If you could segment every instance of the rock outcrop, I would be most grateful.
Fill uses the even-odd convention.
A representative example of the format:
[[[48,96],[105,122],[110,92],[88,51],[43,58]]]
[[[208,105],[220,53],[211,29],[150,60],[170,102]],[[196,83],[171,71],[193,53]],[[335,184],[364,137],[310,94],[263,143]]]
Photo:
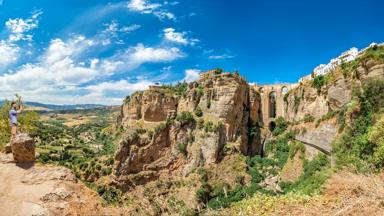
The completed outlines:
[[[16,137],[12,139],[11,143],[13,156],[15,161],[19,163],[32,162],[36,161],[35,160],[35,145],[34,140],[27,134],[24,133],[16,135]]]
[[[142,184],[160,177],[162,172],[171,172],[177,176],[186,176],[198,167],[206,167],[220,162],[225,155],[226,145],[231,146],[230,150],[246,155],[255,155],[260,148],[260,143],[257,137],[258,113],[260,98],[257,92],[250,89],[246,81],[240,76],[230,73],[213,73],[185,86],[186,90],[181,94],[171,87],[152,87],[147,91],[135,93],[122,107],[122,111],[120,117],[126,136],[121,143],[115,157],[114,173],[116,177],[116,184],[125,190],[129,190],[132,185]],[[249,125],[255,126],[254,135],[249,139]]]

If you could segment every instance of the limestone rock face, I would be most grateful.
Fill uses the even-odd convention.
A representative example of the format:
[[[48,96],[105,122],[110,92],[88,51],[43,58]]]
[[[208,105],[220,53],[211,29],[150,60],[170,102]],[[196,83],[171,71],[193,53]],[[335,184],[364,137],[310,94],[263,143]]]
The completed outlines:
[[[163,93],[159,91],[155,88],[153,88],[148,91],[140,92],[133,95],[127,103],[122,106],[121,116],[122,122],[129,120],[137,120],[142,119],[146,121],[153,122],[158,122],[166,120],[166,118],[176,112],[178,101],[178,99],[172,95],[168,95]]]
[[[27,162],[34,162],[35,158],[35,147],[34,140],[27,134],[22,133],[24,134],[18,134],[11,142],[13,156],[15,161],[18,162],[22,163]]]
[[[327,100],[329,101],[329,105],[331,110],[337,110],[341,108],[351,100],[352,93],[351,86],[350,82],[344,79],[338,79],[333,85],[329,87],[328,91]]]
[[[305,143],[309,143],[314,145],[322,151],[330,153],[332,149],[331,144],[338,132],[338,128],[334,122],[323,122],[321,125],[316,128],[307,128],[307,130],[296,135],[296,139]]]
[[[136,93],[122,106],[121,123],[126,128],[127,138],[123,139],[115,156],[114,172],[116,185],[125,190],[129,190],[132,185],[138,185],[159,178],[163,172],[171,172],[176,176],[186,176],[198,168],[212,165],[220,162],[225,153],[225,145],[229,143],[233,151],[246,155],[257,153],[260,143],[258,138],[248,141],[249,125],[257,127],[260,99],[258,92],[250,89],[248,84],[242,77],[229,73],[225,73],[201,78],[201,79],[188,85],[186,90],[182,95],[172,92],[170,88],[162,87],[152,87],[147,91]],[[147,133],[138,134],[133,131],[128,132],[135,125],[140,125],[146,129]],[[179,118],[184,113],[188,113],[193,116],[193,120],[184,121]],[[201,109],[202,115],[195,114],[196,109]]]

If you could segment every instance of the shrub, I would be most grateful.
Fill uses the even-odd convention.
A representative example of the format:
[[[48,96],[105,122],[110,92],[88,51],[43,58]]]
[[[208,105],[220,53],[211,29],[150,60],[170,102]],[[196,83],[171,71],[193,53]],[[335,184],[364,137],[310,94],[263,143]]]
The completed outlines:
[[[152,139],[154,135],[154,131],[151,130],[147,132],[149,138]]]
[[[183,124],[183,125],[194,121],[194,118],[192,113],[190,112],[183,112],[177,116],[176,119],[178,121],[182,124]]]
[[[312,115],[308,114],[307,113],[304,117],[304,122],[308,123],[309,122],[313,122],[314,121],[314,117]]]
[[[326,83],[326,80],[324,75],[317,75],[319,76],[315,76],[312,82],[312,87],[316,88],[318,91],[319,92],[321,91],[322,85],[323,87]]]
[[[184,96],[186,93],[188,89],[188,83],[184,82],[181,82],[177,83],[177,84],[173,86],[172,84],[168,85],[163,85],[164,88],[167,89],[172,93],[174,93],[179,96]]]
[[[217,131],[217,129],[214,125],[213,122],[209,121],[205,123],[204,129],[206,133],[213,133]]]
[[[113,157],[109,157],[105,162],[105,166],[106,165],[108,166],[113,165],[114,161]]]
[[[44,163],[46,163],[50,161],[50,157],[49,153],[45,153],[44,152],[40,153],[40,154],[38,158],[39,162]]]
[[[167,126],[165,123],[161,123],[155,127],[154,132],[156,134],[157,134],[165,129]]]
[[[216,68],[214,71],[215,75],[218,75],[224,72],[224,70],[220,68]]]
[[[178,147],[179,152],[183,154],[183,155],[187,155],[188,151],[187,153],[187,145],[186,145],[183,143],[178,143],[177,147]]]
[[[201,108],[198,106],[197,106],[194,111],[195,115],[198,117],[202,117],[203,116],[203,112]]]
[[[199,98],[200,97],[204,95],[204,89],[203,88],[199,86],[199,88],[198,86],[196,90],[196,94]]]
[[[142,128],[138,128],[137,130],[136,128],[136,133],[139,134],[143,134],[147,132],[146,129]]]
[[[196,196],[198,201],[203,203],[207,203],[210,198],[209,193],[210,195],[210,188],[208,184],[205,184],[201,186],[196,192]]]
[[[122,192],[114,187],[110,186],[99,186],[98,188],[97,186],[97,191],[99,194],[107,204],[117,204],[122,201],[121,200]]]
[[[382,79],[373,79],[366,81],[363,85],[363,93],[365,98],[366,96],[366,99],[373,107],[376,112],[379,108],[380,108],[384,107],[384,80]]]
[[[127,96],[126,97],[123,102],[124,104],[128,104],[130,102],[131,98],[129,95]]]
[[[276,136],[277,136],[283,133],[287,129],[288,125],[288,124],[283,117],[278,117],[275,122],[276,126],[274,130],[272,132],[273,135]]]
[[[103,167],[101,170],[102,175],[107,176],[105,175],[110,175],[112,172],[112,168],[108,167]]]

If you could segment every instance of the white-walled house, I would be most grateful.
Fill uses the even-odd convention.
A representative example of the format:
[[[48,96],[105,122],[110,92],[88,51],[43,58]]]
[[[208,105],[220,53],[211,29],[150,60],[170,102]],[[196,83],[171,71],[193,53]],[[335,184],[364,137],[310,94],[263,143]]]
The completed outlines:
[[[332,59],[331,60],[328,64],[322,64],[316,67],[313,72],[314,72],[315,76],[322,75],[324,75],[335,69],[335,68],[343,63],[349,62],[355,60],[359,54],[359,52],[357,48],[354,47],[342,53],[339,57]]]

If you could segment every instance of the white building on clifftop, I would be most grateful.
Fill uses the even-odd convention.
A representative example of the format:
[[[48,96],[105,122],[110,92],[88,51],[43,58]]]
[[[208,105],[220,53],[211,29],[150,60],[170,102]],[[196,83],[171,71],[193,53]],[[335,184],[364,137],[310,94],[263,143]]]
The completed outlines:
[[[332,59],[331,60],[328,64],[322,64],[316,67],[313,72],[315,76],[322,75],[324,75],[335,69],[335,68],[343,63],[351,62],[352,61],[356,59],[359,54],[359,52],[357,48],[353,47],[347,51],[343,52],[339,57]]]

